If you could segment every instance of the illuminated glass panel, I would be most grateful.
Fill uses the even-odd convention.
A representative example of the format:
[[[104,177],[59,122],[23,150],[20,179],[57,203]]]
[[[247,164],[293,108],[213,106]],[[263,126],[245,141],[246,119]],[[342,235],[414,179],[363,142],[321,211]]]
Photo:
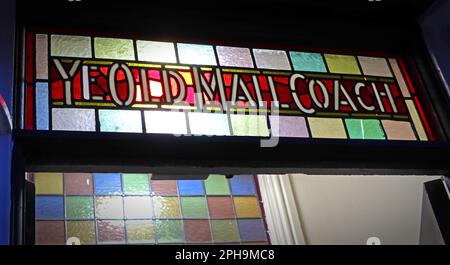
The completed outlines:
[[[36,68],[36,79],[41,79],[45,80],[48,79],[48,36],[45,34],[36,34],[36,63],[37,61]]]
[[[24,113],[23,128],[27,130],[165,134],[198,136],[209,135],[236,137],[271,137],[379,140],[405,140],[428,141],[434,140],[419,94],[415,89],[400,57],[368,55],[358,51],[353,53],[323,52],[303,50],[268,49],[219,45],[197,44],[80,35],[64,35],[47,32],[31,32],[26,34],[25,75],[26,82],[22,101]],[[362,127],[356,120],[364,120]]]
[[[308,118],[312,136],[315,138],[327,138],[346,139],[347,137],[345,127],[342,119],[330,118]]]
[[[100,128],[101,132],[121,132],[138,133],[142,132],[141,113],[142,112],[130,110],[99,110]]]
[[[318,53],[302,52],[297,52],[291,51],[290,54],[294,69],[297,71],[301,71],[320,72],[326,73],[327,71],[326,66],[323,59],[322,54]]]
[[[247,48],[232,47],[224,46],[217,46],[216,48],[219,60],[220,65],[222,66],[237,67],[252,68],[254,67],[252,58],[250,50]]]
[[[230,130],[228,120],[227,114],[200,113],[188,113],[190,129],[190,133],[194,135],[209,135],[230,136]]]
[[[325,54],[325,59],[327,63],[329,70],[332,73],[345,74],[351,74],[360,75],[361,73],[356,59],[354,56],[344,55],[329,54]]]
[[[59,35],[51,34],[51,55],[57,57],[65,57],[86,58],[92,58],[91,37],[83,36]]]
[[[389,66],[386,59],[384,58],[379,58],[363,56],[358,56],[358,59],[362,69],[363,73],[366,75],[389,77],[392,77],[392,74],[389,68]]]
[[[383,120],[382,123],[388,139],[395,140],[416,140],[416,136],[410,123],[409,122],[397,121]]]
[[[213,46],[205,45],[192,44],[178,43],[177,46],[180,63],[188,64],[209,65],[217,65],[214,51]]]
[[[129,60],[135,60],[135,57],[133,44],[133,40],[128,39],[102,38],[98,37],[94,39],[94,45],[95,57],[101,59],[108,59]]]
[[[256,49],[252,49],[255,57],[256,64],[258,68],[278,70],[291,70],[290,64],[285,51],[279,50]]]
[[[168,63],[177,63],[174,44],[169,42],[142,41],[136,41],[138,56],[139,61],[155,62]]]
[[[91,132],[96,131],[95,109],[84,109],[56,108],[52,108],[52,126],[53,130],[58,131],[82,131]]]
[[[383,129],[381,125],[380,121],[376,120],[354,119],[345,119],[346,124],[350,139],[373,139],[382,140],[386,139]]]
[[[230,179],[222,175],[212,175],[206,180],[153,180],[151,174],[85,173],[30,173],[28,177],[35,182],[37,192],[35,197],[36,207],[36,244],[65,244],[68,239],[77,238],[82,245],[105,244],[268,244],[267,230],[264,224],[257,183],[253,175],[237,175]]]

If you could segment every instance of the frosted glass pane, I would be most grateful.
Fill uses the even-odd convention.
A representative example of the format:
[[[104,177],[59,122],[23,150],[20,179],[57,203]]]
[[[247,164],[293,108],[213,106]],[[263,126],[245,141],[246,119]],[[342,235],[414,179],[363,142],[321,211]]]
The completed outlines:
[[[141,111],[125,110],[99,110],[100,130],[103,132],[116,132],[139,133],[143,132],[142,131]]]
[[[233,130],[233,135],[238,136],[269,136],[269,131],[267,123],[266,116],[256,115],[251,115],[238,114],[234,115],[231,115],[231,122]]]
[[[177,134],[188,134],[185,114],[186,113],[182,112],[156,111],[145,111],[145,121],[147,133],[154,133]]]
[[[95,57],[97,58],[106,59],[129,60],[135,60],[133,40],[129,39],[105,38],[100,38],[98,37],[94,39]]]
[[[225,46],[217,46],[216,49],[218,55],[220,66],[242,67],[249,68],[253,68],[254,66],[250,51],[248,48],[231,47]]]
[[[313,138],[332,138],[345,139],[347,138],[345,128],[342,119],[330,118],[308,118],[308,122],[310,127],[311,133]]]
[[[186,44],[182,43],[178,43],[177,46],[180,63],[190,64],[205,65],[217,65],[214,51],[213,46],[208,45]]]
[[[252,49],[254,54],[257,67],[260,68],[279,70],[291,70],[291,69],[287,55],[285,51],[279,50],[256,49]]]
[[[307,129],[306,122],[304,117],[284,116],[278,116],[271,115],[269,118],[271,124],[271,128],[272,136],[279,137],[310,137]]]
[[[356,59],[354,56],[344,55],[329,54],[325,54],[324,56],[330,72],[332,73],[347,74],[351,74],[360,75],[361,73]]]
[[[196,135],[210,135],[229,136],[230,132],[227,115],[226,114],[204,113],[188,113],[191,134]]]
[[[37,34],[36,37],[36,78],[39,79],[48,79],[48,39],[47,35],[43,34]]]
[[[358,59],[360,63],[364,75],[380,76],[385,77],[392,77],[392,74],[390,70],[386,59],[384,58],[368,57],[362,56],[358,56]]]
[[[91,43],[91,37],[80,36],[58,35],[51,35],[51,55],[54,56],[68,57],[83,58],[92,58]]]
[[[154,217],[153,216],[153,209],[151,197],[147,196],[148,197],[133,196],[129,196],[124,198],[125,218],[130,219],[138,219],[142,218],[146,219]]]
[[[52,129],[59,131],[96,131],[95,110],[91,109],[81,109],[59,108],[52,108]]]
[[[97,196],[96,198],[95,207],[96,213],[96,217],[100,219],[123,219],[123,212],[124,214],[122,197],[120,196]]]
[[[428,138],[423,126],[420,118],[415,106],[414,102],[411,100],[406,100],[406,102],[410,115],[412,119],[417,132],[419,136],[420,140],[424,141],[428,140]]]
[[[49,128],[49,108],[48,87],[48,83],[36,83],[36,126],[37,130],[48,130]]]
[[[407,85],[404,79],[401,71],[398,64],[397,60],[392,58],[388,60],[394,73],[396,79],[401,91],[403,96],[405,97],[409,97],[411,96]]]
[[[412,127],[410,123],[409,122],[397,121],[387,120],[383,120],[382,123],[388,139],[391,140],[416,140],[416,136],[415,135]]]
[[[145,41],[139,41],[138,39],[137,43],[138,61],[158,62],[173,63],[177,63],[174,44],[170,42]]]
[[[327,70],[321,54],[320,53],[298,52],[291,51],[289,54],[290,54],[291,59],[294,69],[294,70],[299,71],[322,72],[327,72]]]

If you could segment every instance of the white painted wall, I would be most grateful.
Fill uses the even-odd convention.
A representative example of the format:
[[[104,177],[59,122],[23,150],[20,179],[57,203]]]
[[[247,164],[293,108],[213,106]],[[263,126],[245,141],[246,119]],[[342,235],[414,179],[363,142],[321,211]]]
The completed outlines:
[[[440,178],[436,176],[323,176],[301,175],[289,175],[306,243],[311,244],[365,244],[368,238],[373,236],[381,238],[381,244],[418,244],[419,240],[421,216],[423,187],[424,182]]]

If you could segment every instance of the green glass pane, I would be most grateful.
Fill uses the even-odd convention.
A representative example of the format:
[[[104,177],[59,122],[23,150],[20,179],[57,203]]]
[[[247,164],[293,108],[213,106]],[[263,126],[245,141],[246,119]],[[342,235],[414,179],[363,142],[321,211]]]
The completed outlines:
[[[228,181],[225,177],[224,175],[209,175],[208,179],[206,180],[205,181],[205,187],[207,195],[229,195],[230,191]]]
[[[145,194],[149,194],[150,191],[149,186],[149,179],[147,174],[123,174],[123,189],[126,194],[140,195]]]
[[[346,119],[345,121],[349,135],[351,139],[366,139],[383,140],[385,139],[385,135],[382,128],[380,121],[376,120],[362,119]]]
[[[78,238],[80,240],[81,244],[95,244],[95,225],[93,221],[68,221],[67,224],[67,239],[74,237]]]
[[[105,38],[98,37],[94,39],[95,56],[96,58],[107,59],[130,60],[134,60],[135,58],[133,43],[133,40],[129,39]]]
[[[156,223],[156,231],[157,239],[158,243],[183,243],[184,241],[184,235],[182,223],[180,220],[157,220]]]
[[[211,223],[213,235],[214,242],[239,242],[240,240],[237,228],[236,221],[234,220],[212,220]]]
[[[206,203],[206,201],[204,197],[182,197],[181,200],[181,205],[184,219],[185,218],[208,218],[208,213]]]
[[[91,43],[91,37],[81,36],[59,35],[51,35],[51,56],[65,57],[88,58],[92,58]]]
[[[70,196],[66,197],[66,209],[67,219],[92,219],[94,216],[93,198],[89,196]]]
[[[127,238],[129,243],[154,243],[155,241],[155,237],[154,226],[153,221],[149,220],[130,220],[126,222]]]

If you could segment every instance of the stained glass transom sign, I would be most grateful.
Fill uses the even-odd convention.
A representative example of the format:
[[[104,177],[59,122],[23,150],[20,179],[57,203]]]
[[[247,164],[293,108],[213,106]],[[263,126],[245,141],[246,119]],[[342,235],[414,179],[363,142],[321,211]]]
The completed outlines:
[[[290,50],[265,49],[131,39],[70,35],[28,33],[26,41],[26,83],[24,87],[22,107],[24,115],[22,123],[24,129],[35,130],[199,135],[348,139],[403,140],[429,141],[433,138],[420,101],[405,68],[403,61],[398,57],[377,57],[360,54],[344,54]]]
[[[153,180],[151,174],[71,173],[31,173],[36,189],[36,226],[36,244],[197,244],[269,244],[256,182],[253,175],[237,175],[230,180],[221,175],[210,175],[207,180]]]

